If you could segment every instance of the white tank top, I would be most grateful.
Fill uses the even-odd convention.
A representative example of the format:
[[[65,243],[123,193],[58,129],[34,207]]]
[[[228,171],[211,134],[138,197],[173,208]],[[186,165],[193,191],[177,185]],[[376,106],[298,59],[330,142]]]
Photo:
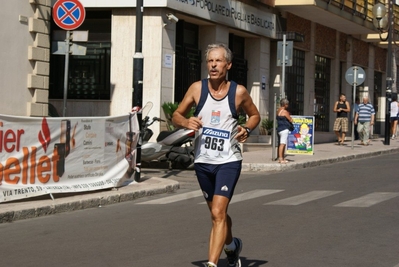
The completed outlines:
[[[193,116],[202,116],[203,127],[196,133],[195,144],[195,163],[219,164],[242,160],[241,148],[238,141],[234,138],[237,133],[238,117],[235,106],[235,99],[237,84],[231,80],[228,93],[223,99],[217,100],[209,93],[208,79],[202,80],[201,96],[195,112]]]

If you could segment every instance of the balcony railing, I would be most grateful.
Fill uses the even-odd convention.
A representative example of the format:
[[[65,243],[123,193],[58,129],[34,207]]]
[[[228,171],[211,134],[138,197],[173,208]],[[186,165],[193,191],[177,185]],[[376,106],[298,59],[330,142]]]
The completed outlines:
[[[342,10],[350,13],[354,16],[360,17],[365,20],[372,22],[373,20],[372,8],[376,2],[375,0],[323,0],[331,5],[338,7]],[[399,30],[399,6],[394,3],[394,14],[395,20],[394,20],[396,32]],[[378,1],[384,4],[387,1]]]

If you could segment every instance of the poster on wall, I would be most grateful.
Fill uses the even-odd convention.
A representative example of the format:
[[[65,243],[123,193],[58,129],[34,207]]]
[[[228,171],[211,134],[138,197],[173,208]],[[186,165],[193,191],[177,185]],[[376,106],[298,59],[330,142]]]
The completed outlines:
[[[315,121],[313,116],[291,116],[293,120],[294,130],[289,134],[287,144],[287,149],[286,154],[296,154],[313,155],[314,151],[314,121]]]
[[[139,129],[136,112],[122,116],[104,117],[67,117],[57,118],[47,117],[37,118],[0,115],[0,202],[4,202],[47,194],[89,191],[122,186],[133,182],[135,166],[135,150],[138,139]]]

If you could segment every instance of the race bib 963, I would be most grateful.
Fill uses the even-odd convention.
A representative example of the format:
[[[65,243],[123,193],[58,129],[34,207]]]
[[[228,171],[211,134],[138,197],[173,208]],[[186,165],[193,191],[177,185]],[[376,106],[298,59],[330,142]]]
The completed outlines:
[[[215,159],[215,160],[219,159],[227,158],[229,154],[230,146],[230,133],[229,131],[218,129],[205,127],[202,129],[201,148],[201,155],[210,158]]]

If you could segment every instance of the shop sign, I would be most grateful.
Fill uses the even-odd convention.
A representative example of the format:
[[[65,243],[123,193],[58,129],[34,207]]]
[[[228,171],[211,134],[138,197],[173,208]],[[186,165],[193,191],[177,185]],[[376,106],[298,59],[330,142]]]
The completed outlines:
[[[275,14],[264,11],[252,6],[247,5],[241,2],[232,0],[167,0],[167,7],[186,13],[190,14],[225,25],[261,35],[266,37],[275,38],[276,34],[276,18]]]

